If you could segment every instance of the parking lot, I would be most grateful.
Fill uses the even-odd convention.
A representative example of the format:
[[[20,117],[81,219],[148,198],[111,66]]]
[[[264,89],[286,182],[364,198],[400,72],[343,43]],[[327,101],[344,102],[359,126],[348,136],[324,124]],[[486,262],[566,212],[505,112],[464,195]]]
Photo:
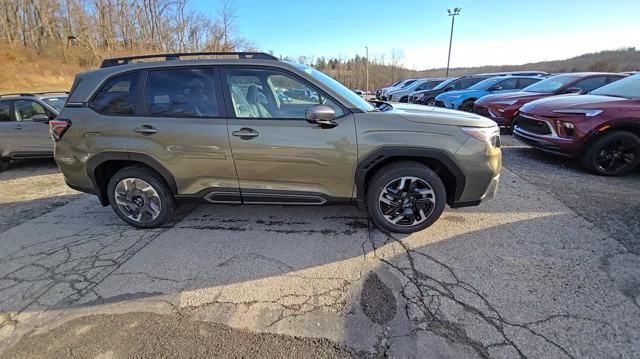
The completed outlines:
[[[414,357],[640,357],[640,172],[614,178],[594,176],[581,171],[575,162],[540,153],[503,136],[504,167],[497,198],[478,207],[445,211],[443,217],[427,230],[407,236],[382,234],[364,214],[351,207],[203,206],[183,207],[176,221],[157,230],[136,230],[120,221],[110,209],[99,207],[96,198],[67,189],[53,161],[20,162],[0,177],[0,350],[5,357],[41,357],[214,356],[224,352],[227,356]]]

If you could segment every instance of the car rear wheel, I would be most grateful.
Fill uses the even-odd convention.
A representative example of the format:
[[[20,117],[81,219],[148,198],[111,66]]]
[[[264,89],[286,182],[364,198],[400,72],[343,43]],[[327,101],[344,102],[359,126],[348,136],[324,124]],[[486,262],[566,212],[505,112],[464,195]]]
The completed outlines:
[[[594,173],[601,175],[612,176],[623,175],[634,169],[640,162],[640,137],[632,133],[624,131],[617,131],[604,134],[588,147],[581,160],[584,168]]]
[[[163,179],[155,172],[145,167],[131,166],[122,169],[115,173],[109,181],[107,190],[109,201],[115,213],[124,221],[137,228],[154,228],[163,225],[173,216],[174,208],[174,199]]]
[[[431,98],[425,101],[425,105],[430,106],[435,106],[435,98]]]
[[[474,100],[467,100],[463,102],[460,107],[459,110],[467,112],[473,112],[474,108]]]
[[[428,227],[438,219],[444,210],[446,199],[445,187],[437,174],[428,167],[420,163],[406,161],[384,167],[375,174],[375,178],[369,185],[367,193],[367,207],[370,215],[377,227],[388,232],[401,233],[411,233]]]

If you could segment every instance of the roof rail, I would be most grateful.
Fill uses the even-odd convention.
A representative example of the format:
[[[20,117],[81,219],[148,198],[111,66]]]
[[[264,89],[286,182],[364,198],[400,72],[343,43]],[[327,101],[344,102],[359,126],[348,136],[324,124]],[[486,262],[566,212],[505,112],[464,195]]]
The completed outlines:
[[[0,97],[4,97],[23,96],[29,96],[34,97],[38,95],[50,94],[57,93],[62,93],[67,94],[70,92],[66,91],[47,91],[45,92],[39,92],[25,93],[27,92],[21,93],[12,93],[0,94]]]
[[[156,58],[164,58],[164,61],[170,61],[179,60],[183,56],[236,56],[240,59],[250,59],[273,60],[278,61],[278,58],[269,54],[261,52],[194,52],[192,53],[181,53],[159,54],[153,54],[134,56],[111,58],[103,60],[100,67],[103,68],[127,64],[132,60]]]

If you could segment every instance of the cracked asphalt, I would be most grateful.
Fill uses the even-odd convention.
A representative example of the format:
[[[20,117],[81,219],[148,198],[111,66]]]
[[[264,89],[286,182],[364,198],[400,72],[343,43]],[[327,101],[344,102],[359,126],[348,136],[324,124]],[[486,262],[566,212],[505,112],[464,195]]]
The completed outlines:
[[[107,208],[101,208],[95,198],[66,189],[52,161],[22,162],[0,176],[0,357],[257,357],[526,358],[640,357],[640,172],[621,178],[596,177],[581,171],[573,162],[538,153],[503,135],[505,167],[497,197],[479,207],[445,211],[444,216],[429,229],[408,236],[392,235],[377,230],[366,216],[351,207],[209,206],[183,207],[174,222],[157,230],[137,230],[125,225]]]

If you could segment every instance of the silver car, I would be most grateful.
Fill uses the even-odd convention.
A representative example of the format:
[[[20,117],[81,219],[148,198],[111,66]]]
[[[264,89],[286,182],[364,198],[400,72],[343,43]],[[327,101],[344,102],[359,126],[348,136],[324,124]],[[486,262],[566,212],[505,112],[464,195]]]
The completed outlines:
[[[54,93],[39,93],[33,94],[29,93],[0,95],[0,171],[7,170],[10,161],[16,159],[53,157],[53,142],[50,136],[48,122],[57,116],[66,101],[67,94],[62,92]]]

